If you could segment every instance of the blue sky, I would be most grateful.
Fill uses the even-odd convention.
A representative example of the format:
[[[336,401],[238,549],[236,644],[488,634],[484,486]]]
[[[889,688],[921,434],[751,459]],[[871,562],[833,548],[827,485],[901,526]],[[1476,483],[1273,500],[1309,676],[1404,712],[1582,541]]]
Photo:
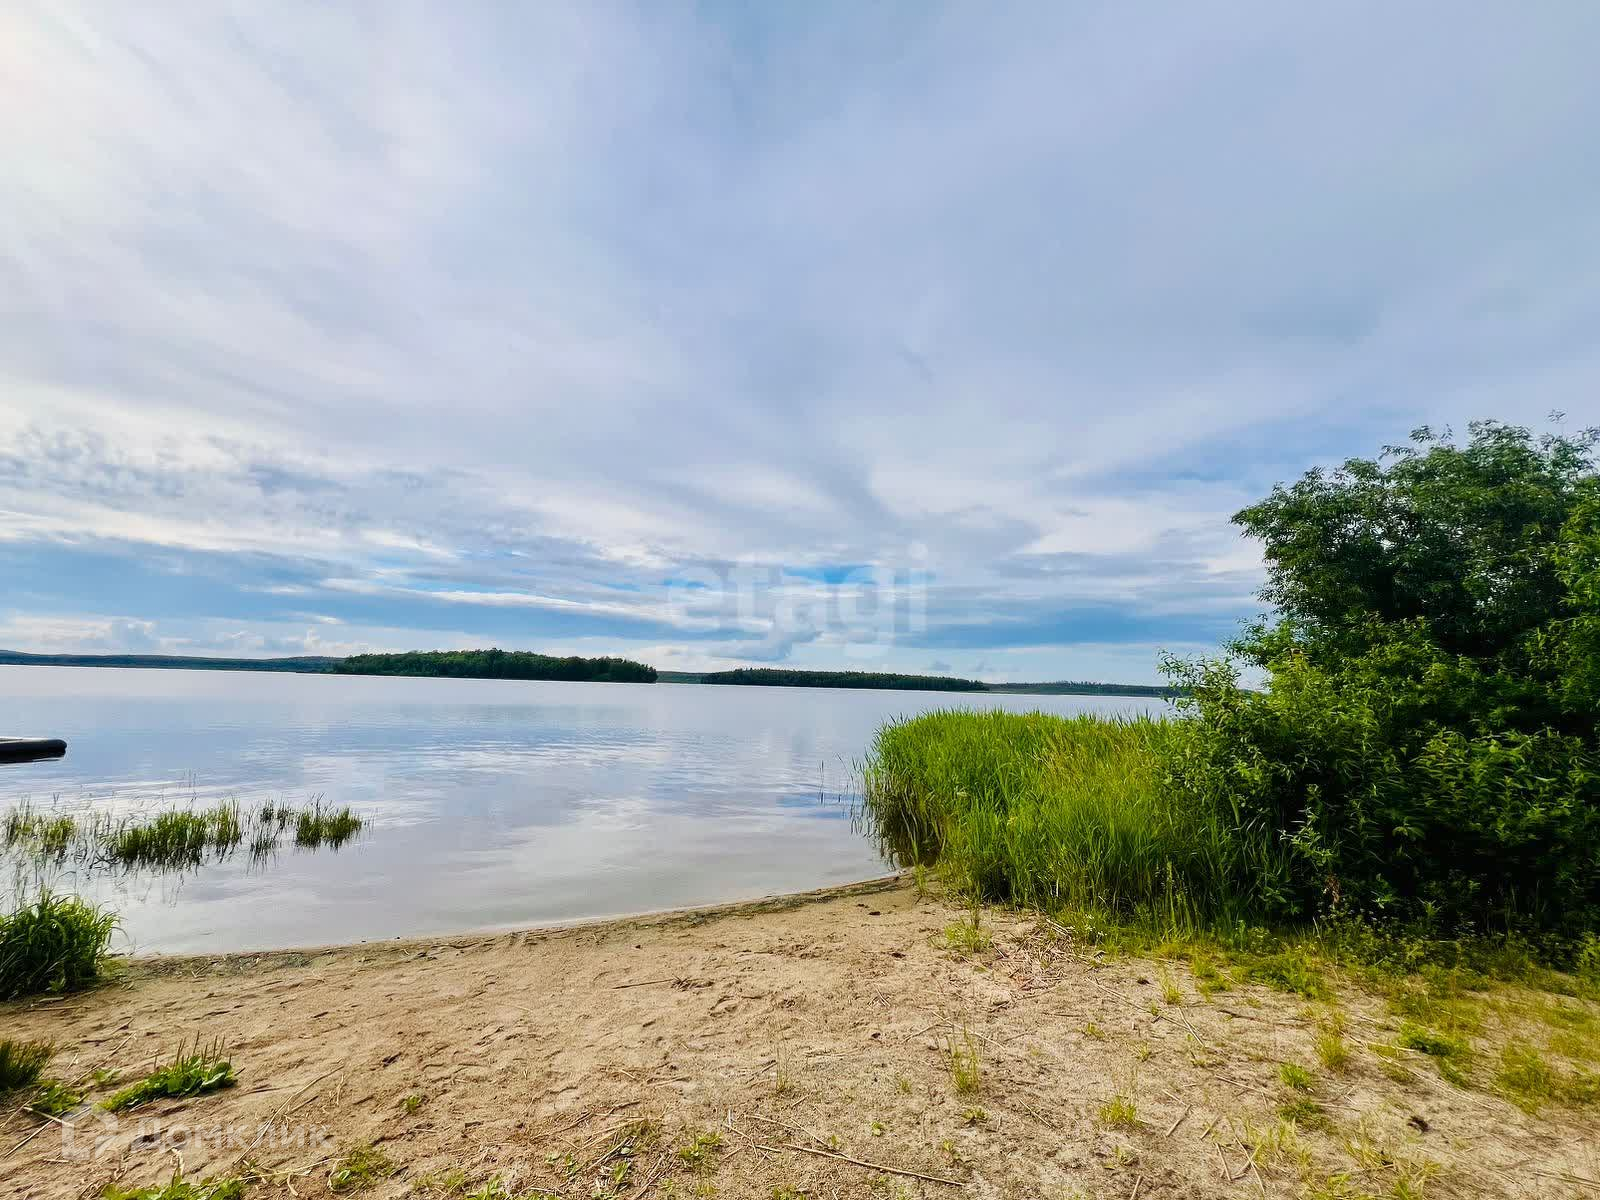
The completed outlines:
[[[949,671],[994,679],[1155,678],[1157,652],[1208,650],[1256,611],[1261,558],[1227,518],[1278,480],[1402,438],[1416,424],[1600,416],[1600,75],[1600,7],[1580,0],[1515,7],[1425,3],[566,5],[534,4],[163,5],[12,4],[0,18],[0,648],[266,655],[482,645],[633,655],[674,670],[758,663]]]

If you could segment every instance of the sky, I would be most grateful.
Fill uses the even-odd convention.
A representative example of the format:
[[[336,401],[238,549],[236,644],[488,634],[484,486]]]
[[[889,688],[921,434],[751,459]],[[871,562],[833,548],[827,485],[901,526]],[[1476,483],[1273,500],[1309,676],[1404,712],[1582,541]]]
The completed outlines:
[[[668,671],[756,665],[946,672],[995,680],[1157,680],[1160,653],[1208,653],[1260,611],[1261,554],[1228,519],[1279,481],[1403,439],[1418,424],[1600,418],[1600,7],[1587,0],[1520,5],[1197,3],[432,4],[20,3],[0,12],[0,648],[38,651],[272,655],[483,646],[637,657]]]

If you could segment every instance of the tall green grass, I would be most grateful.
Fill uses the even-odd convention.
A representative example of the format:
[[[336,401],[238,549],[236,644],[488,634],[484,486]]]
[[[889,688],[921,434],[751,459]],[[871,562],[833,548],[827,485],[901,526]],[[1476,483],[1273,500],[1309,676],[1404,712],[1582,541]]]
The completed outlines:
[[[1273,857],[1273,846],[1263,833],[1239,828],[1220,813],[1200,810],[1164,786],[1161,754],[1174,727],[1166,720],[951,710],[892,722],[879,729],[863,769],[863,811],[885,850],[901,864],[935,864],[961,889],[981,898],[1043,908],[1131,918],[1166,928],[1187,929],[1246,920],[1255,915],[1258,898],[1249,863]]]
[[[98,981],[117,921],[116,916],[74,896],[60,896],[45,890],[31,903],[25,903],[9,914],[0,916],[0,1000],[38,993],[76,991]]]
[[[339,807],[325,806],[318,797],[310,809],[299,811],[296,818],[295,843],[300,848],[316,848],[326,846],[336,850],[361,830],[363,822],[348,806]]]
[[[273,856],[288,833],[297,849],[339,848],[359,833],[365,822],[348,807],[326,805],[318,795],[305,810],[270,802],[251,812],[232,799],[207,807],[168,810],[151,816],[135,815],[115,816],[101,812],[62,813],[36,809],[25,800],[0,817],[0,849],[27,856],[42,866],[59,865],[69,859],[87,869],[182,871],[227,858],[243,845],[254,862]]]
[[[144,823],[130,824],[117,830],[107,841],[107,848],[113,861],[130,865],[172,867],[199,865],[209,851],[226,852],[237,846],[243,837],[243,823],[237,802],[227,802],[209,809],[167,811]]]

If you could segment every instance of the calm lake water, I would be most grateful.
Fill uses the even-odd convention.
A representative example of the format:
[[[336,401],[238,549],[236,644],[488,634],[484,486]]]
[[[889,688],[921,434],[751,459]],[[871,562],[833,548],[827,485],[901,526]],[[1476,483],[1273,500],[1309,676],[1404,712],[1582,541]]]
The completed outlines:
[[[0,817],[17,802],[74,812],[145,813],[218,801],[350,804],[367,822],[359,837],[336,852],[287,849],[260,865],[242,855],[176,875],[69,871],[55,883],[113,905],[122,916],[121,950],[177,952],[256,949],[528,926],[778,894],[871,877],[888,868],[851,820],[852,768],[885,718],[957,706],[1065,713],[1155,711],[1159,702],[1115,699],[671,685],[597,684],[0,666],[0,735],[64,736],[70,753],[60,761],[0,767]],[[13,862],[0,886],[16,888],[21,868]]]

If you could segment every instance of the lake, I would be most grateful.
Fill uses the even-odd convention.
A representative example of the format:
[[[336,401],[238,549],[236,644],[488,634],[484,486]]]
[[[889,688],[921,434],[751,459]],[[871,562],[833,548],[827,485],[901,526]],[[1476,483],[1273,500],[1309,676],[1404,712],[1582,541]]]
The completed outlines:
[[[1117,713],[1158,711],[1161,701],[1132,699],[657,684],[601,684],[157,670],[0,666],[0,734],[59,736],[70,742],[65,760],[0,767],[0,816],[22,801],[46,811],[140,814],[219,801],[349,804],[367,822],[360,836],[336,851],[285,849],[264,863],[240,855],[175,875],[58,869],[45,876],[56,885],[114,906],[123,920],[118,949],[147,953],[261,949],[532,926],[759,897],[869,878],[889,868],[851,819],[852,767],[884,719],[942,707]],[[37,868],[13,860],[4,885],[37,885]]]

